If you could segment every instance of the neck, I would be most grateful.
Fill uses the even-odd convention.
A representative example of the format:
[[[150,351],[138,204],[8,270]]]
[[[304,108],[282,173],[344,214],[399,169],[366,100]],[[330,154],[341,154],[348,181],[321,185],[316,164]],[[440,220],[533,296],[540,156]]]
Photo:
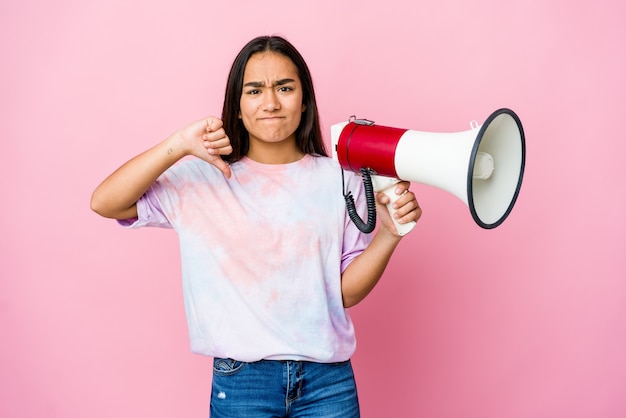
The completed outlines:
[[[294,143],[284,144],[277,143],[269,144],[251,144],[247,157],[257,162],[264,164],[286,164],[298,161],[304,156],[304,153],[297,148]]]

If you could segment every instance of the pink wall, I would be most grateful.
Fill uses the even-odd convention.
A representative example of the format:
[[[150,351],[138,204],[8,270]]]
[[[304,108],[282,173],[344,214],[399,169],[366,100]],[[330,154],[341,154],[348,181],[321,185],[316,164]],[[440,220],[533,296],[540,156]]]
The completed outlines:
[[[471,120],[481,121],[497,107],[512,107],[521,117],[527,134],[527,172],[518,205],[503,226],[490,232],[476,227],[463,204],[450,195],[423,185],[414,185],[424,209],[423,220],[402,243],[377,290],[353,311],[360,339],[355,361],[364,417],[613,418],[626,416],[626,237],[626,143],[624,136],[626,53],[623,2],[608,0],[578,3],[561,0],[494,1],[361,1],[295,2],[112,1],[20,0],[0,4],[0,189],[2,197],[0,208],[0,417],[201,417],[207,414],[211,363],[188,352],[180,286],[176,236],[164,230],[125,231],[89,212],[90,191],[115,167],[192,119],[220,112],[226,73],[236,51],[255,34],[282,33],[301,49],[314,73],[325,128],[354,114],[391,126],[448,133],[467,129]]]

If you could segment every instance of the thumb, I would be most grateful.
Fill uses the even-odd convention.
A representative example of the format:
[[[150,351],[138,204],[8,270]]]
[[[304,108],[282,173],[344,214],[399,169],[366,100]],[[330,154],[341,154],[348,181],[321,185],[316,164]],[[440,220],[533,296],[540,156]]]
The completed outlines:
[[[229,164],[225,162],[222,158],[218,156],[214,160],[210,161],[210,163],[220,170],[224,174],[226,178],[230,179],[230,178],[232,174],[231,169]]]

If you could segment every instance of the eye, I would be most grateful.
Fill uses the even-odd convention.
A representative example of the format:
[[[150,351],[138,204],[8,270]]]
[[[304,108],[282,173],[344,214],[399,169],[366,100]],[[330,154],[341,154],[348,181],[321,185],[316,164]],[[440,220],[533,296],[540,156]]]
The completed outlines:
[[[289,92],[294,90],[294,88],[290,86],[281,86],[279,89],[280,92]]]
[[[260,93],[260,90],[256,89],[250,89],[252,90],[248,90],[247,89],[246,94],[255,95]]]

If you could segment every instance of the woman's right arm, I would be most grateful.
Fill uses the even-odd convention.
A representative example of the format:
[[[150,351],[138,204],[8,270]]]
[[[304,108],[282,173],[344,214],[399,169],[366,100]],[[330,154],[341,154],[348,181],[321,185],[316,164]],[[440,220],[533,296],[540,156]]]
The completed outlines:
[[[136,203],[139,199],[157,179],[160,175],[185,155],[192,155],[211,163],[223,172],[225,176],[229,178],[231,174],[229,165],[219,156],[228,154],[233,151],[229,140],[222,127],[222,122],[219,118],[209,117],[192,123],[169,137],[152,148],[131,159],[106,178],[94,191],[91,198],[91,209],[104,217],[116,219],[129,219],[137,217],[137,210]]]

